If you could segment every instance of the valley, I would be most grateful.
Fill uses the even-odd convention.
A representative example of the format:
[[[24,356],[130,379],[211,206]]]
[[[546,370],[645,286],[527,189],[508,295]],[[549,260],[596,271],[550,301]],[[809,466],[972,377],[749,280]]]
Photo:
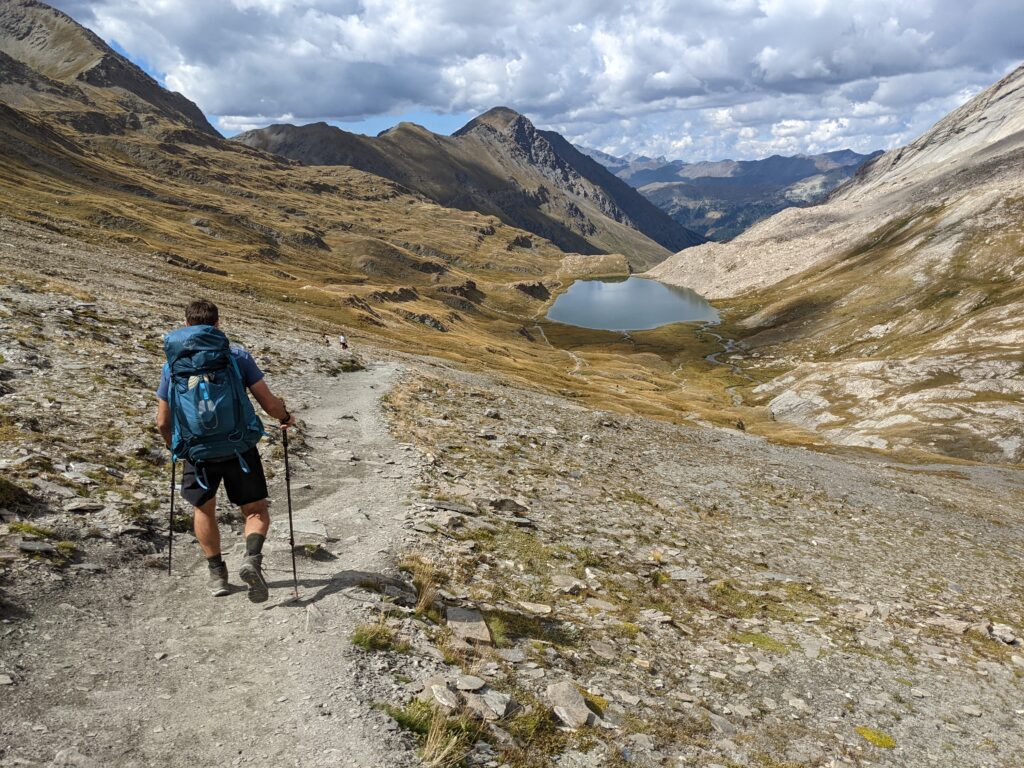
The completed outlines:
[[[33,766],[268,765],[758,768],[951,765],[1014,768],[1023,749],[1024,599],[1016,574],[1024,547],[1024,428],[1022,162],[1024,67],[966,103],[913,143],[873,158],[845,153],[734,164],[618,166],[613,156],[592,158],[511,108],[495,106],[447,137],[406,122],[372,139],[322,124],[269,126],[226,140],[187,97],[171,92],[72,18],[35,0],[0,3],[0,749],[0,764]],[[250,606],[241,591],[210,599],[188,510],[168,520],[168,455],[152,423],[164,332],[180,324],[182,307],[198,295],[217,302],[229,337],[249,349],[299,418],[291,454],[298,546],[288,546],[282,446],[273,424],[262,447],[271,487],[270,602]],[[647,171],[654,185],[754,176],[781,165],[761,214],[802,190],[823,204],[783,209],[743,231],[692,231],[624,181]],[[221,503],[226,558],[234,565],[243,548],[239,515]],[[291,554],[299,558],[299,600],[291,599]],[[177,531],[170,577],[166,573],[170,529]]]

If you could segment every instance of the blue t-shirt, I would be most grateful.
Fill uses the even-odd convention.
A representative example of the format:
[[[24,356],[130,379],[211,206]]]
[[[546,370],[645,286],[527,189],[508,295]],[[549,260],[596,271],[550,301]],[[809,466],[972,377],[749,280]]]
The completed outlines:
[[[234,356],[239,368],[244,386],[248,388],[264,378],[264,374],[259,367],[249,352],[239,345],[231,344],[230,351]],[[161,380],[156,394],[159,399],[167,401],[170,382],[169,366],[165,363],[162,370]]]

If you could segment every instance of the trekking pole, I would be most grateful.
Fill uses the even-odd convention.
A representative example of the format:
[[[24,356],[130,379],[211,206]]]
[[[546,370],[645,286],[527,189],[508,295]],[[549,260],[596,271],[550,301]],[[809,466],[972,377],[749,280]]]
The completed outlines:
[[[293,571],[294,599],[299,600],[295,551],[295,545],[292,512],[292,504],[290,486],[290,471],[288,451],[288,432],[286,426],[282,431],[284,455],[286,490],[288,511],[289,531],[289,538]]]
[[[174,523],[174,502],[176,483],[176,458],[172,452],[172,469],[170,487],[170,507],[169,518],[168,541],[168,556],[167,575],[171,575]]]

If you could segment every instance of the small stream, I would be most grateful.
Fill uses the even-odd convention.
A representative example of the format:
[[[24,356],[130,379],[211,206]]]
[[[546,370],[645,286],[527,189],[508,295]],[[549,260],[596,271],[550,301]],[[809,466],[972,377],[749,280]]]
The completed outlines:
[[[739,376],[748,381],[753,381],[752,377],[747,374],[740,366],[730,362],[725,362],[718,359],[722,355],[730,354],[737,350],[737,343],[732,339],[728,339],[717,333],[709,330],[712,323],[706,323],[698,329],[698,333],[713,337],[723,348],[718,351],[705,356],[705,360],[714,365],[728,366],[733,374]],[[734,406],[743,405],[743,397],[736,392],[738,386],[731,386],[725,389],[732,398]]]

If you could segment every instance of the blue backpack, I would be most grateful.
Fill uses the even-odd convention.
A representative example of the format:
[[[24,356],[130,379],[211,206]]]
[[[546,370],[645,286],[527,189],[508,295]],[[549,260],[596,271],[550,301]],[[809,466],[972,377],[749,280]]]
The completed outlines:
[[[198,468],[201,462],[237,457],[244,472],[250,471],[241,454],[256,445],[265,432],[248,397],[238,365],[231,351],[228,339],[224,333],[211,325],[195,325],[175,330],[165,336],[164,347],[170,378],[168,403],[172,419],[172,452],[177,457],[183,457]]]

